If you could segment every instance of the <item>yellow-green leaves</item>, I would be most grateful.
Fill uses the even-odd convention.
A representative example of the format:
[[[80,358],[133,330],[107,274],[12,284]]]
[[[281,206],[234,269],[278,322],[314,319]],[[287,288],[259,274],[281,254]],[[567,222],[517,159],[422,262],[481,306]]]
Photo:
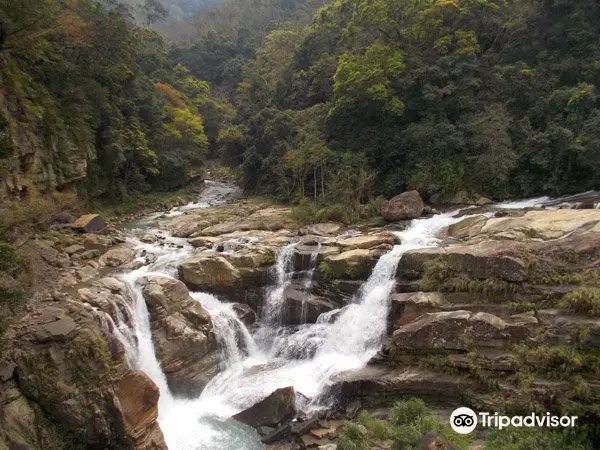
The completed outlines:
[[[335,104],[333,111],[346,108],[351,108],[359,105],[375,106],[390,113],[401,115],[403,110],[403,102],[396,96],[393,86],[393,81],[403,72],[403,54],[398,50],[381,42],[376,42],[367,48],[364,54],[343,54],[340,58],[334,80]]]

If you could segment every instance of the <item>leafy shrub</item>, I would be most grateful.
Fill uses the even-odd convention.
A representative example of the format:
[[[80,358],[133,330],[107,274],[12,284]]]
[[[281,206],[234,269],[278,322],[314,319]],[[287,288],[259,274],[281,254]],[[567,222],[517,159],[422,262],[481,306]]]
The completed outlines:
[[[558,379],[568,379],[574,375],[590,374],[594,376],[600,376],[600,356],[597,351],[579,349],[573,345],[542,346],[536,347],[529,347],[525,344],[514,345],[512,349],[511,363],[518,370],[523,370]]]
[[[581,287],[565,295],[559,305],[563,309],[571,313],[580,314],[585,314],[591,316],[600,316],[600,289],[591,287]]]
[[[24,267],[24,262],[21,256],[13,246],[7,243],[0,242],[0,272],[4,272],[12,276]]]
[[[8,136],[0,136],[0,158],[8,158],[14,155],[15,151],[14,145],[13,144],[11,140]]]
[[[384,214],[384,210],[388,202],[387,201],[384,197],[380,196],[372,200],[369,204],[369,209],[372,216],[383,216]]]
[[[414,398],[410,398],[396,403],[390,410],[390,420],[386,421],[378,419],[366,412],[361,413],[356,422],[345,422],[338,444],[339,450],[361,450],[371,448],[371,441],[391,440],[395,441],[395,447],[409,449],[414,448],[420,439],[430,431],[435,431],[441,434],[458,449],[466,449],[471,441],[470,436],[459,435],[430,411],[422,400]]]
[[[585,450],[593,448],[592,444],[587,441],[583,433],[568,429],[555,431],[553,430],[522,428],[507,428],[502,430],[492,429],[487,432],[485,437],[486,449],[501,450],[541,450],[556,449]]]
[[[337,204],[322,204],[314,202],[304,197],[292,210],[291,214],[291,218],[302,225],[307,225],[316,223],[332,221],[347,224],[355,223],[359,218],[358,214],[353,207],[347,205]]]
[[[368,439],[363,425],[353,422],[347,422],[343,425],[342,432],[338,441],[338,448],[341,450],[367,450],[370,448],[368,444]]]
[[[8,230],[23,224],[33,224],[40,225],[45,224],[52,220],[56,215],[63,211],[77,209],[79,202],[75,194],[71,192],[55,192],[51,195],[42,195],[34,190],[24,202],[13,202],[8,209],[2,211],[0,217],[0,230]]]
[[[326,262],[325,261],[321,261],[318,266],[317,271],[321,277],[321,278],[325,280],[332,279],[333,277],[333,271],[330,265]]]
[[[398,425],[409,423],[419,417],[428,415],[430,413],[425,403],[421,399],[413,398],[408,399],[397,403],[390,409],[390,418],[393,424]]]
[[[306,199],[302,199],[298,205],[292,208],[291,214],[291,218],[297,222],[302,225],[306,225],[320,222],[319,221],[318,216],[319,212],[319,208],[317,204],[305,198]]]

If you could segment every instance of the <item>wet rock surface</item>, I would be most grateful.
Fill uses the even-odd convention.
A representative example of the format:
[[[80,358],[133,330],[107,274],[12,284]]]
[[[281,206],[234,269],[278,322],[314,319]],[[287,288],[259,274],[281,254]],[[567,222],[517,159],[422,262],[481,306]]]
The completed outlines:
[[[543,362],[544,355],[568,346],[581,352],[600,349],[600,320],[586,313],[567,313],[559,303],[566,296],[592,281],[600,259],[600,210],[503,211],[488,205],[477,209],[478,214],[441,231],[439,247],[407,251],[399,261],[388,319],[388,336],[381,352],[362,370],[336,376],[330,389],[349,405],[358,398],[387,402],[411,395],[458,405],[503,406],[492,394],[499,392],[507,398],[517,398],[525,393],[509,379],[532,359]],[[120,233],[74,235],[63,229],[57,234],[26,243],[48,270],[41,282],[61,287],[30,309],[9,329],[7,350],[0,359],[0,405],[4,430],[0,432],[0,443],[8,433],[14,444],[38,448],[64,448],[62,438],[48,423],[61,426],[86,445],[132,448],[166,448],[157,422],[158,388],[146,375],[127,367],[123,346],[115,336],[115,322],[131,323],[132,293],[118,274],[156,262],[161,252],[136,254]],[[327,223],[299,228],[289,217],[289,208],[239,202],[167,216],[152,224],[160,229],[139,237],[150,248],[162,246],[188,255],[179,265],[179,280],[152,276],[144,278],[140,286],[149,313],[153,344],[172,391],[179,396],[196,397],[222,367],[214,324],[206,309],[189,294],[188,287],[218,294],[222,300],[240,302],[232,308],[242,322],[252,327],[277,276],[275,264],[280,250],[292,242],[289,279],[282,292],[281,322],[296,330],[330,312],[329,323],[335,323],[342,312],[336,310],[352,302],[380,257],[398,243],[394,234],[380,229],[343,232],[341,224]],[[302,430],[289,422],[297,413],[295,399],[301,395],[290,387],[279,390],[241,413],[241,420],[257,428],[264,442],[292,441],[315,448],[335,446],[336,427],[326,423],[305,423]],[[569,381],[546,380],[542,373],[529,386],[534,399],[552,407],[572,389]],[[418,213],[416,197],[409,206],[388,207],[395,218]],[[595,398],[599,383],[586,372],[582,377]],[[436,436],[424,436],[422,447],[447,445]],[[491,375],[503,380],[495,391],[480,380]],[[169,242],[168,233],[188,239]],[[566,364],[578,364],[586,358],[575,358]],[[398,230],[407,225],[395,223]]]
[[[290,387],[278,389],[261,401],[241,412],[233,416],[234,419],[256,428],[263,426],[276,426],[284,422],[293,418],[297,412],[295,402],[295,393],[294,388]]]
[[[188,290],[182,282],[168,278],[155,276],[144,279],[142,292],[150,314],[152,335],[156,353],[166,375],[171,391],[176,394],[192,398],[197,397],[205,386],[219,370],[220,357],[219,359],[217,342],[210,316],[200,303],[189,296]]]

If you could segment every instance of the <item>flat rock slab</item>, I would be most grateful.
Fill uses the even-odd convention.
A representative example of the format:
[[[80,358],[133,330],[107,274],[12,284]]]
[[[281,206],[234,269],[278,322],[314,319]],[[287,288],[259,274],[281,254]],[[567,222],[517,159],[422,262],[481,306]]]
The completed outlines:
[[[401,395],[411,395],[441,398],[459,403],[462,401],[462,394],[465,390],[474,386],[473,382],[464,378],[441,374],[413,368],[393,368],[388,366],[374,365],[369,365],[356,372],[341,374],[333,381],[341,387],[342,397],[348,399],[360,396],[368,396],[380,394],[391,394],[395,397]]]
[[[68,315],[64,309],[51,307],[47,307],[26,317],[28,317],[32,324],[32,335],[37,342],[59,341],[63,341],[71,337],[76,330],[77,326],[75,321]]]

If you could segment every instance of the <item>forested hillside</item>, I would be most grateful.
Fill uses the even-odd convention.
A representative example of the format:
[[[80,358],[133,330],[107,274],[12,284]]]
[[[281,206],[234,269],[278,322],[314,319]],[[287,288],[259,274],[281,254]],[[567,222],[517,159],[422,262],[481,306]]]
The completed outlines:
[[[173,63],[181,63],[188,67],[195,76],[210,82],[219,93],[227,98],[234,98],[236,87],[243,79],[243,68],[255,55],[258,48],[263,44],[268,33],[279,28],[292,29],[300,28],[310,22],[316,10],[329,2],[326,0],[226,0],[224,3],[205,8],[189,20],[171,23],[159,27],[165,36],[176,44],[170,56]]]
[[[157,33],[135,25],[130,18],[135,11],[113,1],[109,5],[92,0],[30,0],[15,2],[4,0],[0,6],[2,38],[0,45],[1,107],[0,175],[3,182],[0,191],[0,200],[22,200],[28,204],[38,197],[75,189],[80,197],[124,200],[131,193],[153,189],[170,189],[184,184],[195,168],[201,167],[208,144],[207,132],[211,113],[219,114],[222,103],[210,96],[208,84],[191,76],[184,67],[169,65],[166,43]],[[146,2],[150,7],[143,10],[150,21],[156,17],[151,2]]]
[[[253,58],[245,66],[234,97],[237,114],[232,126],[222,131],[219,140],[223,160],[243,167],[245,188],[254,192],[275,193],[287,201],[306,196],[333,202],[346,201],[357,202],[379,194],[389,196],[413,187],[435,202],[452,200],[457,193],[482,194],[498,199],[515,196],[555,195],[598,187],[600,170],[600,107],[597,90],[600,82],[600,4],[591,0],[338,0],[318,10],[311,25],[303,27],[287,25],[270,32]],[[218,84],[225,85],[222,67],[246,55],[240,49],[212,50],[205,44],[196,44],[188,49],[175,51],[176,60],[189,63],[191,70]],[[208,67],[220,67],[214,77],[202,71]],[[224,39],[204,38],[217,47]],[[215,59],[207,64],[203,51]],[[244,45],[252,40],[239,38]]]
[[[148,23],[147,18],[144,14],[144,10],[151,9],[161,17],[167,20],[178,20],[190,17],[203,8],[210,5],[221,3],[223,0],[124,0],[124,2],[129,8],[133,9],[134,16],[139,23]],[[105,4],[109,4],[114,0],[103,0]]]
[[[600,168],[600,111],[597,90],[600,79],[600,6],[592,0],[334,0],[231,0],[202,8],[193,18],[161,26],[171,43],[138,23],[157,24],[165,17],[164,4],[154,0],[122,3],[116,0],[28,0],[16,3],[3,0],[0,6],[2,101],[0,164],[3,202],[74,189],[80,196],[123,201],[132,193],[180,187],[202,165],[206,153],[239,170],[245,190],[295,202],[307,197],[320,202],[353,205],[413,188],[435,204],[484,195],[497,199],[543,194],[556,195],[598,187]]]

